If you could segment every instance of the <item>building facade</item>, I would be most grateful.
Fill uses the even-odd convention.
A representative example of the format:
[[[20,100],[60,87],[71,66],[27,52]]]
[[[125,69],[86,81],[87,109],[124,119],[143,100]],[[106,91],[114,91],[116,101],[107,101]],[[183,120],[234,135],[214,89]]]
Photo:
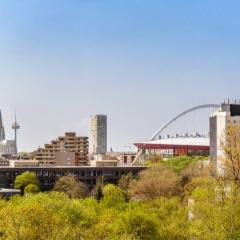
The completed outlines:
[[[146,169],[146,167],[79,167],[81,166],[69,167],[44,166],[40,167],[0,167],[0,188],[11,188],[13,187],[16,176],[23,173],[27,171],[35,172],[39,179],[42,190],[52,190],[57,179],[63,176],[70,175],[74,177],[78,181],[84,182],[89,189],[93,189],[95,186],[99,178],[103,179],[104,183],[108,183],[117,184],[119,180],[122,176],[131,173],[134,177],[141,171]]]
[[[94,155],[95,154],[105,154],[107,151],[107,116],[105,115],[95,115],[91,117],[90,128],[90,149],[89,147],[90,154]]]
[[[226,132],[227,127],[233,125],[240,125],[240,104],[223,103],[220,108],[216,110],[210,118],[210,157],[212,164],[213,162],[214,171],[216,175],[223,175],[224,173],[224,169],[223,160],[224,154],[221,146],[221,142],[223,139]]]
[[[0,155],[7,157],[15,155],[17,152],[16,145],[14,140],[2,140],[4,141],[0,141]]]
[[[108,159],[117,160],[118,164],[118,166],[131,166],[134,160],[135,160],[136,154],[135,152],[109,152],[106,154],[106,158]]]
[[[48,144],[44,144],[46,145],[42,148],[39,148],[38,150],[33,153],[34,158],[39,161],[39,164],[43,166],[44,165],[50,165],[61,166],[63,165],[68,166],[70,161],[70,165],[81,166],[88,165],[88,137],[82,137],[76,136],[76,133],[70,132],[66,132],[64,137],[59,137],[55,140]]]

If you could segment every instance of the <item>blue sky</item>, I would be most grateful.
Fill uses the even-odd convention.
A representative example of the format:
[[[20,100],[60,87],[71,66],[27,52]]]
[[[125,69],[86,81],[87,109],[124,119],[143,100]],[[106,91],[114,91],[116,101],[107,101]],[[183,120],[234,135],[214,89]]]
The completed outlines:
[[[76,131],[82,135],[88,134],[88,119],[90,115],[97,113],[107,114],[109,119],[109,145],[116,149],[121,149],[133,142],[147,139],[164,122],[177,113],[198,104],[209,103],[220,103],[225,98],[240,99],[240,14],[240,2],[229,0],[204,0],[198,1],[184,0],[28,0],[0,0],[0,106],[2,110],[8,138],[12,138],[13,134],[10,128],[16,108],[21,127],[19,134],[19,150],[32,150],[67,131]],[[197,113],[179,122],[174,128],[181,131],[197,129],[206,130],[209,111]]]

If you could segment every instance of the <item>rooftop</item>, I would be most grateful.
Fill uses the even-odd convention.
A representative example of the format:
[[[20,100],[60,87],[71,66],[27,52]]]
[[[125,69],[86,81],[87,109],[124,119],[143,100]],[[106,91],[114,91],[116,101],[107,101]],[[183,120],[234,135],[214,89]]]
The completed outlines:
[[[156,140],[152,141],[148,141],[144,142],[135,143],[135,145],[141,144],[162,145],[176,145],[193,146],[208,146],[210,145],[210,141],[209,138],[203,137],[190,137],[184,138],[178,137],[180,138],[169,138]]]
[[[21,190],[16,189],[12,189],[0,188],[0,193],[21,193]]]

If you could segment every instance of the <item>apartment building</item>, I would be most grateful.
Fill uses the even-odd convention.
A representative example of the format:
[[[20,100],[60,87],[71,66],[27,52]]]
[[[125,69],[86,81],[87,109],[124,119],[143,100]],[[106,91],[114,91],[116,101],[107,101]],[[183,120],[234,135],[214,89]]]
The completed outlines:
[[[72,132],[66,132],[65,136],[59,137],[55,140],[50,143],[45,145],[44,147],[39,149],[33,153],[34,157],[39,163],[41,165],[67,166],[70,164],[72,166],[81,166],[88,165],[88,147],[89,149],[88,137],[84,137],[76,136],[76,133]]]

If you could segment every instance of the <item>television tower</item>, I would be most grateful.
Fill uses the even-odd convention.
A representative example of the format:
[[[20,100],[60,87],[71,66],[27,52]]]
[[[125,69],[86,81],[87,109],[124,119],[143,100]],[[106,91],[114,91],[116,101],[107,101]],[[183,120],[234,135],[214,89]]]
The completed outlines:
[[[15,134],[15,140],[16,154],[17,152],[17,132],[20,128],[20,126],[17,122],[16,112],[15,115],[15,121],[12,125],[12,129],[14,130]]]

